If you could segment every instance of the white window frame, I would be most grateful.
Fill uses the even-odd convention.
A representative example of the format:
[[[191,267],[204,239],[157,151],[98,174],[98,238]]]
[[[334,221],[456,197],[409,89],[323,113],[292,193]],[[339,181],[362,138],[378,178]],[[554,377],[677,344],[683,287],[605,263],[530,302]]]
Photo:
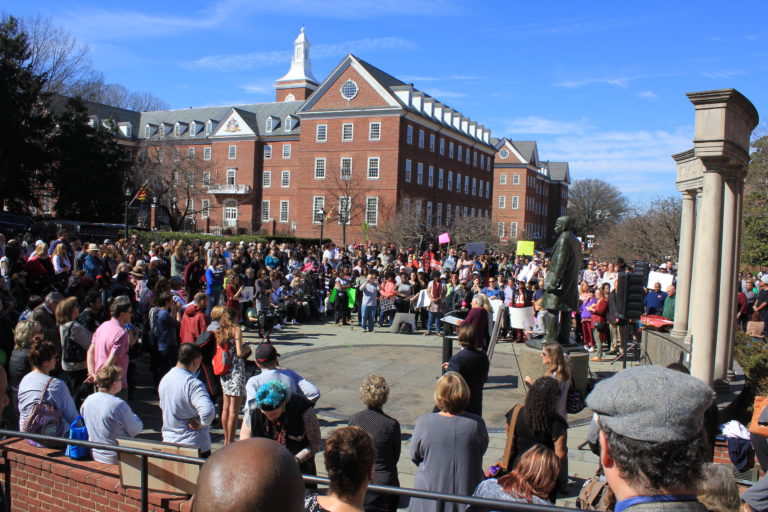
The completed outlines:
[[[236,185],[237,183],[237,168],[227,168],[226,173],[226,184],[229,185]]]
[[[282,159],[291,159],[292,155],[292,145],[290,144],[283,144],[282,151]]]
[[[212,157],[212,148],[209,146],[207,146],[203,148],[203,160],[206,161],[210,161]]]
[[[427,224],[430,228],[433,224],[433,205],[432,201],[428,201],[427,203],[426,210],[426,218]]]
[[[520,176],[519,174],[515,174],[513,175],[512,176],[512,185],[519,185],[520,183]]]
[[[465,153],[465,164],[469,165],[470,161],[470,152],[468,148],[467,147],[467,151]]]
[[[210,214],[210,200],[208,199],[205,199],[201,200],[201,219],[205,219],[209,218]]]
[[[443,189],[444,183],[444,169],[439,167],[438,172],[438,189]]]
[[[274,120],[272,116],[267,116],[265,123],[265,132],[270,134],[273,130]]]
[[[314,179],[326,179],[326,158],[317,157],[319,158],[315,158],[314,173]]]
[[[261,205],[261,218],[262,222],[265,222],[270,220],[270,201],[268,200],[262,200]]]
[[[150,138],[152,129],[150,124],[146,123],[144,129],[144,134],[145,138]]]
[[[518,223],[514,221],[510,223],[510,238],[518,238]]]
[[[369,122],[369,141],[377,141],[381,140],[381,122]]]
[[[380,161],[380,157],[369,157],[368,160],[367,172],[367,176],[369,180],[378,180],[380,177],[380,170],[381,170],[380,166],[381,162]]]
[[[270,170],[263,170],[262,188],[271,188],[272,184],[272,171]]]
[[[498,209],[505,209],[506,207],[506,196],[502,195],[501,194],[498,198]]]
[[[194,146],[188,148],[188,154],[187,156],[188,160],[196,160],[196,149]]]
[[[341,138],[342,142],[353,142],[354,138],[354,123],[343,123],[341,133],[342,131]]]
[[[237,158],[237,146],[235,145],[229,145],[228,148],[228,158],[229,160],[233,160]]]
[[[264,147],[264,159],[271,159],[273,154],[273,149],[271,144],[265,144]]]
[[[291,183],[291,171],[289,170],[282,170],[281,173],[281,188],[289,188]]]
[[[203,171],[202,176],[203,187],[204,186],[210,186],[211,184],[211,173],[208,171]]]
[[[418,162],[417,165],[417,177],[416,182],[418,185],[422,185],[423,183],[424,168],[424,164],[422,162]]]
[[[499,221],[498,223],[497,221],[497,234],[499,238],[501,238],[505,236],[505,224],[503,221]]]
[[[176,137],[180,137],[181,133],[181,125],[180,123],[176,123],[174,126],[174,136]]]
[[[313,196],[313,200],[312,221],[313,224],[320,224],[321,222],[317,216],[317,212],[320,210],[324,210],[325,206],[325,196]]]
[[[205,129],[205,135],[207,136],[211,135],[211,134],[213,130],[213,122],[210,120],[206,122]]]
[[[434,187],[434,166],[430,165],[428,167],[427,182],[427,186],[432,187]]]
[[[340,179],[345,180],[350,180],[352,177],[352,157],[342,157],[340,160]]]
[[[321,143],[327,142],[328,138],[328,124],[318,124],[316,127],[316,142]]]
[[[410,183],[412,180],[412,160],[406,158],[405,163],[405,182]]]
[[[280,203],[279,222],[283,223],[287,223],[289,220],[289,210],[290,206],[288,200],[281,200]]]
[[[285,121],[284,131],[291,131],[293,128],[293,121],[292,117],[289,115],[285,117]]]
[[[366,197],[365,220],[369,226],[376,226],[378,223],[378,214],[379,198],[375,196]]]
[[[237,222],[239,218],[239,206],[236,201],[232,200],[228,200],[224,202],[222,210],[222,216],[224,221],[227,226],[234,224],[234,226],[237,226]],[[234,217],[231,216],[232,211],[234,211]],[[225,221],[232,221],[233,219],[234,223],[229,222]]]
[[[500,185],[506,185],[507,183],[507,175],[505,174],[501,174],[500,177]]]
[[[436,223],[437,227],[443,225],[443,204],[441,203],[437,203]]]

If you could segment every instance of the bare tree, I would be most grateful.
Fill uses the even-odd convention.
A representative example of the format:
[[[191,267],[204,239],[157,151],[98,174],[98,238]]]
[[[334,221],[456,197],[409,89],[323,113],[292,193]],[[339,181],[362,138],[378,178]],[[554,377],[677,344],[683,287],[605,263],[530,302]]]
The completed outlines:
[[[378,240],[393,243],[399,248],[406,248],[410,247],[417,248],[422,247],[426,241],[436,238],[439,229],[428,225],[425,218],[414,205],[410,204],[397,209],[392,205],[391,211],[385,211],[383,216],[385,220],[376,227],[374,235]]]
[[[670,196],[663,198],[656,199],[646,206],[632,208],[622,221],[612,226],[601,236],[597,238],[594,254],[598,258],[610,261],[614,260],[618,257],[623,257],[626,261],[640,260],[658,263],[676,257],[679,245],[680,235],[680,223],[682,204],[679,197]]]
[[[353,173],[351,167],[340,169],[336,172],[329,169],[326,181],[326,193],[331,199],[331,204],[326,209],[331,214],[330,218],[339,222],[342,228],[342,243],[346,247],[346,235],[347,227],[362,222],[365,218],[366,206],[365,201],[370,189],[368,181],[361,172]]]
[[[602,180],[590,178],[575,181],[569,190],[568,201],[568,214],[576,219],[577,232],[583,235],[603,233],[613,225],[621,221],[628,209],[628,203],[626,197],[614,186]]]
[[[196,213],[193,207],[195,197],[206,183],[203,172],[212,172],[208,163],[200,160],[199,155],[187,153],[181,154],[178,147],[153,140],[143,142],[135,158],[133,174],[137,182],[136,186],[146,183],[149,197],[155,200],[159,216],[166,219],[171,231],[183,230],[189,218]]]

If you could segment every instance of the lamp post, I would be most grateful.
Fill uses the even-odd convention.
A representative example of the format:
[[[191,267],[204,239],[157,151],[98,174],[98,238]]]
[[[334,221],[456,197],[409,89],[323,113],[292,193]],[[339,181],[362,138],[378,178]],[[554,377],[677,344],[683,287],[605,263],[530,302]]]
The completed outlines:
[[[320,242],[321,248],[323,243],[324,229],[324,225],[326,214],[324,207],[315,211],[316,219],[318,219],[320,223]]]
[[[123,190],[125,198],[124,226],[125,230],[125,238],[127,242],[129,236],[128,219],[130,200],[131,202],[131,193],[132,191],[130,182],[128,178],[126,177],[123,183]]]

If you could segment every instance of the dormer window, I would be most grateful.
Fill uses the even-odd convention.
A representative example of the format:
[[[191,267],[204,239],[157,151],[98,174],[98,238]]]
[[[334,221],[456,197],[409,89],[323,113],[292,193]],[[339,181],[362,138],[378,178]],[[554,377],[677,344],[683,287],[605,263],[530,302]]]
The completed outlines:
[[[146,138],[150,138],[152,134],[152,127],[150,124],[146,124],[144,130],[144,137]]]
[[[92,128],[96,128],[98,125],[98,117],[96,116],[89,116],[88,125]]]
[[[161,123],[158,128],[158,136],[162,138],[165,134],[165,124],[163,123]]]
[[[132,126],[130,122],[124,122],[119,125],[119,129],[120,133],[123,137],[130,138],[132,137]]]
[[[197,127],[195,120],[190,123],[188,134],[190,137],[196,135]]]
[[[205,135],[207,136],[211,135],[211,134],[213,130],[213,122],[212,120],[208,120],[206,123],[205,128]]]
[[[175,137],[179,137],[181,135],[182,129],[181,124],[177,122],[174,127],[174,135]]]
[[[285,119],[285,123],[284,130],[287,131],[291,131],[293,128],[293,121],[291,116],[286,116]]]
[[[268,116],[266,119],[266,125],[265,129],[267,133],[271,133],[274,129],[279,123],[279,122],[276,118],[272,116]]]

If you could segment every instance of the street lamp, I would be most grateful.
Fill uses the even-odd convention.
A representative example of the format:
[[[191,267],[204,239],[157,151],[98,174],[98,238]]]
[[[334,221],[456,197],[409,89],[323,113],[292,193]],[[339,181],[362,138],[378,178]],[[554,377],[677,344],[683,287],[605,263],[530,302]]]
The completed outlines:
[[[123,189],[125,200],[124,224],[125,226],[125,240],[127,241],[129,237],[128,220],[129,207],[131,199],[132,188],[129,180],[126,176],[123,183]]]
[[[322,246],[323,242],[324,228],[324,223],[326,216],[326,212],[324,208],[322,208],[315,211],[316,218],[320,223],[320,245]]]

